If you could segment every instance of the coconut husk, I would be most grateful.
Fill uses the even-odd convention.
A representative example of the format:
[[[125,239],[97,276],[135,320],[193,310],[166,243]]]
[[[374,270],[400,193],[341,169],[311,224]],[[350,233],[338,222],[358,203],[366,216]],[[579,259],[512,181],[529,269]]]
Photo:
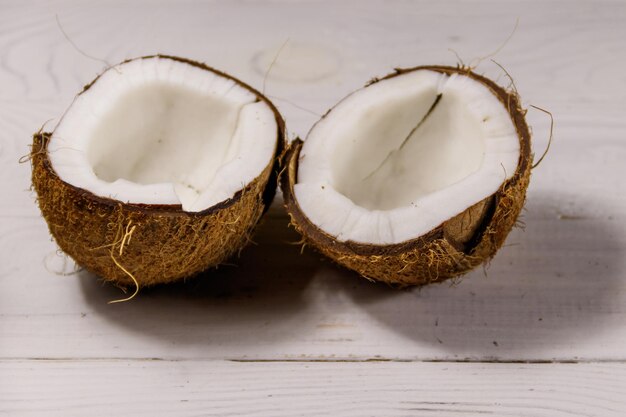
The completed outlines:
[[[193,213],[183,211],[181,205],[154,205],[132,204],[97,196],[88,191],[74,186],[60,179],[50,162],[48,155],[48,144],[52,136],[51,132],[34,134],[31,152],[32,180],[39,207],[58,246],[81,266],[107,280],[122,286],[147,286],[179,280],[220,264],[242,249],[250,240],[255,227],[271,203],[275,193],[279,166],[278,157],[283,151],[285,124],[275,106],[258,91],[225,74],[199,63],[180,58],[164,56],[190,64],[232,79],[257,95],[258,99],[266,102],[274,112],[278,127],[276,154],[259,176],[232,197],[201,212]]]
[[[348,241],[342,242],[320,229],[308,219],[299,206],[294,194],[294,186],[297,182],[298,159],[303,142],[298,139],[291,143],[285,155],[281,183],[286,208],[291,218],[291,225],[301,234],[306,242],[337,263],[355,271],[367,278],[399,286],[422,285],[457,277],[491,259],[504,242],[508,234],[515,224],[525,201],[526,190],[528,186],[533,156],[530,149],[531,135],[525,120],[525,112],[516,93],[506,90],[487,78],[474,73],[470,69],[441,66],[422,66],[408,69],[397,69],[394,73],[380,79],[372,80],[371,84],[416,70],[431,70],[449,74],[461,74],[472,78],[489,88],[507,109],[516,128],[520,144],[520,157],[516,171],[512,177],[503,183],[497,192],[472,206],[421,237],[397,244],[377,245]]]

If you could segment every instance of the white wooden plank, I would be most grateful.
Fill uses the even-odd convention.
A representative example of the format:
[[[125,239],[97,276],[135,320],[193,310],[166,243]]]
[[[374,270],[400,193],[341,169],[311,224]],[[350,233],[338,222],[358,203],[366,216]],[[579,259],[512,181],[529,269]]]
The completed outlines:
[[[525,2],[349,2],[331,6],[318,2],[241,2],[137,4],[60,2],[0,5],[0,192],[0,358],[133,357],[234,359],[337,358],[557,360],[579,359],[626,360],[626,207],[624,118],[622,112],[626,92],[621,49],[626,35],[624,3],[549,3]],[[160,51],[201,59],[261,87],[264,77],[255,60],[259,53],[280,47],[286,39],[305,49],[314,47],[341,61],[336,73],[320,80],[296,82],[268,77],[268,92],[320,113],[371,76],[383,74],[394,66],[438,62],[455,63],[447,48],[452,46],[465,57],[480,56],[496,48],[520,16],[519,31],[497,58],[511,70],[526,101],[552,109],[558,122],[552,153],[533,175],[524,232],[515,231],[484,277],[481,270],[471,274],[457,287],[441,285],[401,293],[359,279],[311,253],[285,243],[299,238],[285,229],[286,217],[277,204],[256,239],[260,243],[245,252],[237,268],[226,268],[202,281],[143,292],[130,304],[108,306],[106,301],[119,297],[119,292],[86,274],[58,277],[59,262],[28,188],[29,166],[15,163],[26,151],[31,135],[46,120],[60,115],[75,93],[104,65],[79,55],[56,26],[55,13],[74,42],[90,54],[115,62],[126,57]],[[278,100],[292,131],[303,135],[317,117]],[[538,153],[545,147],[548,123],[542,114],[531,112]],[[495,76],[499,68],[486,62],[484,70]]]
[[[340,98],[374,76],[388,73],[394,66],[409,66],[430,63],[457,63],[451,47],[468,62],[492,52],[506,39],[519,17],[520,23],[514,36],[495,58],[511,71],[525,100],[554,109],[557,116],[575,113],[588,115],[586,108],[597,101],[619,103],[626,97],[621,86],[622,40],[626,35],[623,21],[626,16],[626,5],[621,2],[568,2],[567,8],[560,2],[514,1],[445,2],[394,2],[373,1],[323,2],[147,2],[83,2],[82,1],[18,2],[16,7],[1,6],[0,27],[4,29],[0,36],[0,99],[18,99],[61,98],[61,112],[73,96],[103,68],[104,62],[82,56],[67,39],[57,25],[56,17],[73,43],[88,55],[113,63],[129,57],[158,52],[176,54],[205,61],[262,88],[265,71],[256,61],[260,53],[277,49],[286,41],[302,51],[318,50],[315,56],[337,61],[336,71],[318,80],[295,81],[269,75],[267,86],[268,94],[283,98],[321,114]],[[291,131],[304,135],[317,117],[282,101],[276,100],[287,117]],[[486,60],[479,70],[506,81],[498,67]],[[286,56],[276,64],[307,73]],[[606,106],[598,116],[608,111],[618,114],[612,106]],[[566,111],[558,111],[557,103]]]
[[[626,364],[474,364],[452,363],[241,363],[224,362],[109,361],[0,361],[0,415],[20,416],[105,416],[118,415],[151,416],[173,415],[180,416],[382,416],[472,416],[561,417],[583,416],[622,417],[626,411]]]

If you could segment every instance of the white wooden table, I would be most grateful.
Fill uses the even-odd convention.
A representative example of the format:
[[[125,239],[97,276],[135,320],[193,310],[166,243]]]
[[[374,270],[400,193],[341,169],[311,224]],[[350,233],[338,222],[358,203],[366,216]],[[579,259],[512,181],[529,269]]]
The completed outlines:
[[[626,3],[593,1],[545,2],[521,1],[352,1],[109,2],[0,0],[0,416],[217,415],[448,416],[626,416]],[[50,129],[78,91],[109,63],[136,56],[161,52],[204,61],[265,90],[281,109],[291,134],[303,136],[320,114],[352,90],[398,66],[457,62],[452,48],[467,62],[498,49],[520,19],[515,35],[494,58],[510,71],[525,102],[552,111],[556,124],[551,153],[533,173],[524,219],[526,230],[515,230],[489,268],[468,274],[458,285],[442,284],[409,291],[395,291],[335,267],[308,249],[301,254],[278,197],[255,238],[259,245],[248,248],[236,262],[189,283],[142,291],[132,302],[110,305],[106,302],[120,297],[120,291],[85,272],[73,273],[73,264],[57,252],[29,189],[30,165],[16,163],[28,150],[31,134],[45,122]],[[549,118],[531,109],[527,115],[535,131],[534,150],[539,155],[547,144]],[[509,83],[499,67],[486,58],[476,70]],[[285,46],[265,83],[264,73],[281,45]]]

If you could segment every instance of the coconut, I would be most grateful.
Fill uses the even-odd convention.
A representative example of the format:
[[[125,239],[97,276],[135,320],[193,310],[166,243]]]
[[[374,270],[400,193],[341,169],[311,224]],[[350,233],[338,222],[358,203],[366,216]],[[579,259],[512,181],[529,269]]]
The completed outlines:
[[[185,278],[223,262],[249,242],[251,233],[275,194],[278,156],[283,148],[284,122],[273,104],[259,92],[235,78],[197,62],[175,57],[157,55],[128,60],[105,71],[78,95],[52,132],[35,134],[31,154],[33,184],[38,196],[38,204],[53,236],[60,248],[80,265],[105,279],[123,286],[134,285],[143,287]]]
[[[531,168],[530,134],[518,96],[468,69],[442,66],[424,66],[408,69],[399,69],[384,78],[375,80],[342,100],[314,125],[304,141],[294,140],[286,152],[281,183],[286,208],[290,215],[292,224],[302,235],[305,241],[336,262],[368,278],[400,286],[421,285],[459,276],[493,257],[514,225],[523,206]]]

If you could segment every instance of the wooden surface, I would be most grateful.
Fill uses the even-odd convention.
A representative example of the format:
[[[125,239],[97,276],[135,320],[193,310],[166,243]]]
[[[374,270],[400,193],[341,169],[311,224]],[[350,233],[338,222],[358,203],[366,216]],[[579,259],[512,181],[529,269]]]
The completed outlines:
[[[166,415],[219,416],[234,415],[257,416],[434,416],[522,416],[527,417],[622,416],[626,405],[622,387],[626,384],[626,366],[622,364],[501,364],[467,363],[461,364],[416,362],[398,363],[310,363],[296,362],[268,363],[238,363],[219,361],[167,361],[90,360],[86,361],[4,361],[0,366],[3,377],[0,387],[10,401],[3,401],[2,408],[8,415],[111,416],[124,415],[143,416]]]
[[[625,74],[626,2],[475,1],[471,2],[350,1],[108,2],[64,1],[0,1],[0,416],[60,415],[375,415],[622,416],[626,414],[626,162]],[[109,63],[157,52],[197,59],[235,75],[269,94],[285,117],[291,136],[303,136],[320,115],[350,91],[398,66],[457,62],[453,49],[469,64],[499,48],[520,19],[514,36],[494,58],[510,72],[526,105],[532,104],[551,110],[557,122],[551,152],[533,174],[524,218],[525,230],[516,229],[488,268],[471,273],[459,282],[400,292],[368,282],[338,268],[308,249],[301,254],[278,197],[250,247],[232,264],[185,284],[145,290],[131,303],[107,305],[122,294],[86,272],[74,273],[74,265],[56,251],[30,191],[30,165],[16,163],[28,150],[31,135],[45,123],[50,130],[78,91]],[[532,108],[527,115],[535,133],[534,150],[540,155],[547,144],[549,118]],[[476,69],[508,85],[501,68],[485,58]],[[284,44],[273,70],[264,81],[269,64]]]

